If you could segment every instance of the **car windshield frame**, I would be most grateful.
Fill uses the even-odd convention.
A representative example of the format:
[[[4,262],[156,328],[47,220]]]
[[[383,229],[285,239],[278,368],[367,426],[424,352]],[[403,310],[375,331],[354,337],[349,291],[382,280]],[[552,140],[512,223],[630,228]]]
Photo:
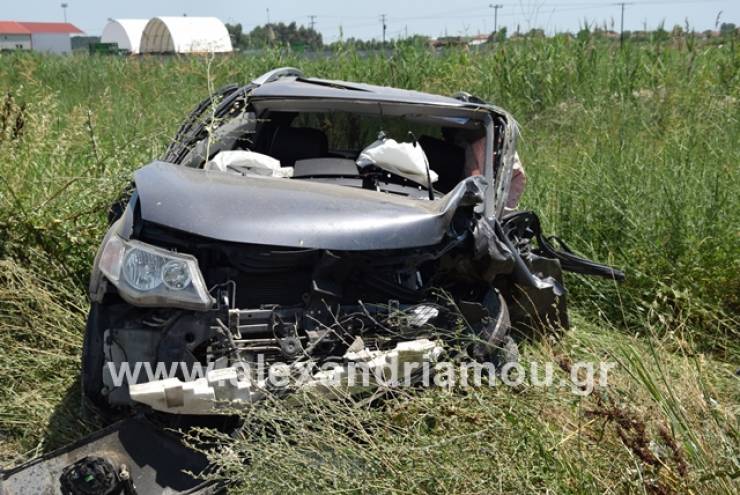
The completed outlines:
[[[484,212],[488,217],[501,215],[499,203],[504,203],[496,198],[500,195],[496,182],[493,159],[495,139],[494,121],[491,107],[480,105],[474,106],[452,105],[444,103],[384,101],[379,99],[367,100],[356,94],[343,98],[332,97],[278,96],[250,96],[247,108],[254,112],[258,119],[267,112],[326,113],[334,111],[378,116],[376,117],[392,116],[409,118],[444,119],[446,126],[472,130],[481,124],[485,130],[485,158],[483,176],[488,183],[485,189]]]

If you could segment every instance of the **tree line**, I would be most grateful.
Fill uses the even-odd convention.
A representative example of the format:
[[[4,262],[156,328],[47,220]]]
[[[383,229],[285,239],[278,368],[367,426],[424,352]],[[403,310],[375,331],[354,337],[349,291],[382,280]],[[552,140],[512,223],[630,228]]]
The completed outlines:
[[[288,46],[296,50],[311,50],[333,49],[343,46],[351,46],[358,50],[380,50],[401,45],[426,46],[459,46],[466,45],[471,41],[471,37],[455,36],[447,36],[433,40],[429,37],[416,34],[406,38],[383,41],[375,39],[365,40],[352,37],[346,39],[340,35],[340,40],[329,44],[324,43],[321,33],[310,27],[299,25],[295,22],[287,23],[278,22],[257,26],[245,33],[241,24],[226,24],[234,49],[241,50],[261,49],[279,46],[283,47]],[[620,37],[634,41],[660,41],[685,36],[689,31],[677,25],[670,32],[661,25],[654,30],[636,31],[626,31],[620,34],[603,26],[585,24],[577,33],[557,33],[556,37],[574,37],[579,39],[598,38],[616,38]],[[502,42],[509,38],[537,38],[546,36],[543,29],[533,28],[526,32],[517,31],[508,35],[506,27],[502,27],[498,32],[490,34],[486,41],[490,43]],[[721,38],[738,35],[738,28],[733,23],[723,23],[718,31],[707,31],[697,34],[705,38]]]

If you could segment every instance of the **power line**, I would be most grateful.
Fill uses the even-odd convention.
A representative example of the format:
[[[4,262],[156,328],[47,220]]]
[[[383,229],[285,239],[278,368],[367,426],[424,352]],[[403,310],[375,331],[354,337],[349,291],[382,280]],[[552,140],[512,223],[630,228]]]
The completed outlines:
[[[490,10],[490,5],[484,7],[462,8],[453,10],[439,11],[421,15],[403,16],[394,16],[394,20],[404,21],[409,20],[466,19],[470,19],[485,10]],[[616,4],[612,3],[595,3],[591,1],[585,2],[571,2],[539,3],[538,7],[557,12],[572,12],[580,10],[606,9]],[[682,4],[713,3],[721,3],[728,0],[658,0],[636,1],[624,2],[628,5],[640,6],[669,4],[673,5]],[[372,25],[372,19],[378,19],[374,16],[364,16],[326,15],[320,14],[313,16],[325,19],[350,20],[356,21],[367,20],[360,24],[366,26]],[[508,10],[500,15],[506,17],[528,15],[525,10]],[[516,7],[520,9],[524,6],[520,2],[515,4],[500,4],[501,8],[506,7]],[[258,22],[245,25],[259,25]],[[283,19],[283,23],[291,21]],[[316,24],[324,24],[317,20]],[[351,25],[360,25],[356,22]],[[290,19],[296,22],[297,19]],[[304,16],[310,18],[310,15]]]
[[[497,32],[497,26],[498,10],[504,6],[500,4],[489,4],[489,7],[493,9],[494,11],[494,31],[493,29],[494,37]]]
[[[586,0],[582,2],[571,0],[556,0],[551,3],[544,1],[540,1],[533,4],[529,2],[520,2],[513,3],[506,0],[498,0],[502,3],[484,5],[477,7],[459,8],[454,10],[438,11],[407,16],[393,16],[394,21],[408,25],[411,32],[414,23],[423,23],[438,20],[468,19],[482,17],[484,11],[494,9],[494,32],[497,32],[497,26],[498,8],[507,7],[507,11],[502,12],[501,16],[509,19],[533,14],[525,7],[532,6],[549,11],[561,13],[572,12],[584,12],[589,10],[608,9],[614,6],[620,6],[621,15],[620,24],[620,40],[624,36],[624,14],[627,4],[636,7],[654,5],[671,5],[708,3],[720,3],[724,0],[709,0],[705,1],[693,0],[646,0],[618,1],[612,0],[613,3],[596,3],[592,0]],[[377,26],[378,19],[380,20],[383,34],[382,39],[387,40],[389,18],[387,14],[381,14],[379,18],[374,16],[350,15],[324,15],[320,13],[303,16],[310,19],[310,26],[315,29],[319,26],[334,25],[333,20],[349,20],[355,22],[342,23],[342,29],[357,29]],[[271,22],[269,9],[266,9],[268,23]],[[301,22],[297,18],[292,21]],[[258,26],[259,22],[251,25]]]
[[[632,3],[621,2],[614,5],[620,5],[621,14],[620,19],[620,48],[624,47],[623,46],[624,40],[624,18],[625,6],[627,5],[631,5]]]
[[[394,16],[394,20],[426,20],[449,19],[469,19],[476,16],[476,14],[494,7],[495,5],[490,5],[487,7],[479,7],[435,12],[421,15],[403,16]],[[606,9],[615,4],[603,3],[596,3],[592,2],[567,2],[545,3],[538,4],[539,8],[550,10],[557,12],[569,12],[590,9]],[[641,6],[671,4],[721,3],[727,0],[710,0],[706,1],[696,0],[649,0],[640,2],[634,1],[625,3],[628,5]],[[520,2],[515,5],[509,5],[512,7],[516,7],[520,10],[503,12],[501,15],[506,17],[526,15],[529,13],[520,9],[524,8]],[[372,16],[322,16],[322,18],[347,19],[359,20],[360,19],[372,19]],[[498,4],[499,8],[510,6],[505,4]]]

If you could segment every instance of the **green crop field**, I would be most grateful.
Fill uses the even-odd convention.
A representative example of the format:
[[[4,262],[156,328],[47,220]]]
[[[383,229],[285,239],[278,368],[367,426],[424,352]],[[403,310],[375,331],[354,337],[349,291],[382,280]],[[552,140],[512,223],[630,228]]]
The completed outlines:
[[[569,275],[567,279],[573,328],[563,336],[521,343],[522,361],[554,361],[557,376],[567,377],[570,363],[584,360],[616,362],[607,385],[584,397],[563,389],[525,385],[404,392],[371,407],[300,397],[296,402],[271,401],[243,413],[253,426],[238,438],[221,438],[221,451],[212,454],[217,474],[233,480],[233,491],[453,493],[543,492],[568,493],[737,493],[740,486],[740,375],[740,51],[735,38],[712,46],[685,39],[620,46],[599,40],[558,38],[509,41],[490,50],[435,53],[421,48],[399,48],[390,55],[361,55],[350,50],[311,59],[278,51],[223,58],[178,58],[54,57],[29,54],[0,54],[0,464],[6,467],[75,440],[98,427],[95,417],[81,407],[78,374],[86,308],[86,283],[94,253],[105,230],[107,207],[130,181],[132,171],[160,155],[185,115],[211,90],[229,82],[244,82],[276,66],[295,65],[311,76],[368,82],[445,94],[465,90],[510,110],[521,125],[520,155],[529,175],[522,208],[537,210],[548,233],[557,234],[580,253],[625,269],[627,280],[621,284]]]

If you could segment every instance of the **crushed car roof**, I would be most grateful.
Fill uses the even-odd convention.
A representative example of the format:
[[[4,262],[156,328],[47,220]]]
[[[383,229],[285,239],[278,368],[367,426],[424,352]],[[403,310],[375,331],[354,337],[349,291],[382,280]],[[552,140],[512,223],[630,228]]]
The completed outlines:
[[[308,98],[331,99],[343,99],[413,104],[436,105],[469,109],[478,108],[491,108],[487,105],[467,102],[455,98],[409,90],[359,83],[311,78],[299,77],[285,77],[259,86],[251,92],[252,97],[261,98]]]

